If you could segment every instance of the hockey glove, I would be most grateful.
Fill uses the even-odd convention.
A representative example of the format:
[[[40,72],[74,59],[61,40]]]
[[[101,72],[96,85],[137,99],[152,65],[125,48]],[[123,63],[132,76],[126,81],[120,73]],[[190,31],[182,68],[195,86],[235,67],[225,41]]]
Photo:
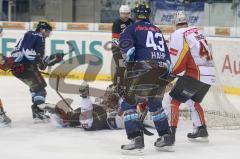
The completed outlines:
[[[55,53],[57,54],[53,54],[48,57],[47,55],[46,58],[43,60],[46,62],[47,66],[52,66],[56,64],[57,63],[61,62],[63,60],[64,54],[62,53]]]
[[[159,67],[163,67],[166,68],[166,73],[163,74],[162,77],[166,77],[170,75],[172,69],[171,68],[171,64],[169,60],[166,60],[166,62],[161,62],[163,61],[159,62],[158,61]]]
[[[128,63],[126,62],[134,61],[135,51],[135,47],[133,47],[127,51],[126,56],[125,62]]]
[[[112,46],[117,46],[118,48],[119,43],[119,39],[115,38],[113,39],[112,40]]]
[[[7,57],[0,55],[0,69],[5,71],[10,70],[12,69],[15,63],[13,58],[11,57]]]

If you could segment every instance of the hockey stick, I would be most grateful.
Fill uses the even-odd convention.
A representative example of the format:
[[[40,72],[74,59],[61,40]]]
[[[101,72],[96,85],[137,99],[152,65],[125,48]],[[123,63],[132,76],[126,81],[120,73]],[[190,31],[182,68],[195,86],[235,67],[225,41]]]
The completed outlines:
[[[61,94],[59,91],[59,85],[60,77],[58,74],[56,84],[56,92],[66,105],[72,110],[73,110],[73,109],[65,99]]]

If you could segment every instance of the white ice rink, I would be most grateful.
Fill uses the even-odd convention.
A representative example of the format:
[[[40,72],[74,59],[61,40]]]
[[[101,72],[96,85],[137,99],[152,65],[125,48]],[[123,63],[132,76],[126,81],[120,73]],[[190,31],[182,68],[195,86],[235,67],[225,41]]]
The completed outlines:
[[[0,159],[90,159],[94,158],[103,159],[131,159],[135,158],[140,159],[200,159],[235,159],[240,158],[240,130],[209,130],[210,138],[210,143],[192,143],[187,140],[186,135],[191,129],[191,123],[187,123],[181,120],[177,133],[177,139],[175,147],[175,152],[157,152],[154,148],[153,144],[157,137],[156,133],[154,129],[149,129],[155,133],[155,136],[151,137],[145,137],[145,155],[140,157],[134,156],[122,156],[120,149],[120,145],[128,142],[124,130],[109,130],[90,132],[86,132],[77,128],[57,128],[48,123],[34,124],[31,115],[31,98],[27,87],[23,83],[12,77],[0,77],[0,97],[4,105],[8,115],[12,118],[12,128],[0,128]],[[47,98],[47,102],[51,103],[55,103],[60,100],[60,99],[52,88],[48,87],[47,90],[48,94]],[[74,99],[73,107],[77,107],[79,103],[79,97],[74,95],[64,94],[65,97],[69,97]],[[240,100],[238,96],[228,96],[235,105],[240,104]],[[92,85],[103,88],[107,86],[109,83],[101,82],[96,82]],[[71,81],[71,82],[80,84],[82,82],[76,81]]]

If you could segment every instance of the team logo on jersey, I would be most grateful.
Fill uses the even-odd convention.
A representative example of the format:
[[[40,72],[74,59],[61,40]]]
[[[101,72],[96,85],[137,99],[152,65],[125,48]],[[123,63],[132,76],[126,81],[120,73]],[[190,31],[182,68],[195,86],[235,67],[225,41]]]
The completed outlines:
[[[126,24],[121,24],[120,27],[122,29],[126,28]]]

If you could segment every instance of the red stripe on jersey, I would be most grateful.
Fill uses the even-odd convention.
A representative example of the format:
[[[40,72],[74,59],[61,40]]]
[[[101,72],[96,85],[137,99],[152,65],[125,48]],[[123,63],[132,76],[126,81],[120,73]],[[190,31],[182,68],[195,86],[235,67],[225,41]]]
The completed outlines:
[[[174,56],[176,56],[178,52],[178,50],[171,48],[170,49],[170,54]]]
[[[119,38],[119,35],[121,34],[116,33],[112,33],[112,38]]]

